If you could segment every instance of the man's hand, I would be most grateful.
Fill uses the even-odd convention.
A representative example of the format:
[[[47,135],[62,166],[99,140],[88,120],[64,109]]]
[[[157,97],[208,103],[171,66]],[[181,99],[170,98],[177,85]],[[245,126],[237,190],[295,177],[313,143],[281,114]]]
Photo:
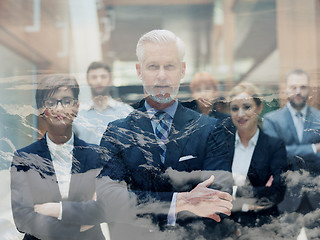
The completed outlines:
[[[227,215],[231,214],[232,205],[231,200],[232,202],[232,196],[228,193],[208,188],[212,184],[214,180],[214,176],[212,176],[203,182],[198,184],[192,191],[179,193],[177,194],[176,211],[177,213],[183,211],[189,211],[200,217],[205,217],[210,218],[220,223],[221,219],[218,213],[222,213]]]
[[[59,217],[60,209],[60,203],[49,202],[49,203],[40,204],[36,204],[34,207],[34,211],[40,214],[57,218]]]

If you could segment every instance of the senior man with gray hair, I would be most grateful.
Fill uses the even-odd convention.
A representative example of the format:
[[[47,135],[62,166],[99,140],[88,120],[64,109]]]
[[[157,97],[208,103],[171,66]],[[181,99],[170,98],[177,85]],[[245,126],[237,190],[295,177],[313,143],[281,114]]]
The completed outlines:
[[[110,123],[101,141],[100,145],[105,164],[98,180],[97,195],[98,201],[106,216],[109,220],[111,239],[158,239],[162,238],[179,239],[219,238],[217,227],[222,215],[230,215],[232,197],[228,193],[211,188],[214,181],[216,185],[232,187],[227,176],[230,170],[226,165],[222,175],[213,171],[213,164],[223,159],[226,153],[216,125],[217,120],[200,114],[182,106],[177,99],[181,79],[185,76],[186,64],[183,60],[185,49],[184,43],[172,32],[165,30],[153,30],[142,36],[138,42],[136,52],[139,61],[136,65],[137,74],[143,85],[145,96],[145,100],[141,108],[134,111],[126,118]]]

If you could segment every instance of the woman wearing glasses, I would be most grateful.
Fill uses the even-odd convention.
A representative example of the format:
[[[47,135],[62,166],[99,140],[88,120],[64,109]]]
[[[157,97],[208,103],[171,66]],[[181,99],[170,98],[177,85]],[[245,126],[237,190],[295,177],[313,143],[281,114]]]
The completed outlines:
[[[13,158],[11,172],[12,211],[17,229],[25,234],[24,239],[105,239],[99,226],[73,224],[72,220],[64,221],[63,219],[68,215],[68,211],[75,211],[69,207],[69,202],[76,202],[95,201],[95,179],[100,169],[100,164],[96,146],[87,144],[72,133],[72,123],[78,112],[79,105],[78,100],[79,86],[75,78],[63,75],[52,75],[44,78],[38,84],[36,94],[36,101],[40,116],[45,123],[47,130],[46,134],[38,141],[16,152]]]

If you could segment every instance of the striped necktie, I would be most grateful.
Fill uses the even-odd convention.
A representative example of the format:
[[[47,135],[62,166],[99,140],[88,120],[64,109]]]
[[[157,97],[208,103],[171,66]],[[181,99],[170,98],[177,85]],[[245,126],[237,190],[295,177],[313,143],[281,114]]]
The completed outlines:
[[[158,142],[161,161],[163,163],[165,162],[166,146],[167,141],[168,143],[169,127],[169,123],[165,120],[167,113],[162,111],[159,111],[154,115],[155,117],[156,126],[155,131],[156,138]]]

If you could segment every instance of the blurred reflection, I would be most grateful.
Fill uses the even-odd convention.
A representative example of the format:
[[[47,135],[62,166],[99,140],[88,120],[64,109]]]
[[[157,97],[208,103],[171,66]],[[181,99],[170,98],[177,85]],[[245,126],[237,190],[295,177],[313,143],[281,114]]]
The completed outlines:
[[[194,100],[190,102],[183,103],[184,106],[203,114],[209,116],[216,118],[220,120],[226,119],[229,115],[222,112],[221,113],[221,109],[215,109],[221,100],[220,95],[218,88],[218,81],[214,78],[209,73],[205,72],[200,72],[195,74],[190,84],[190,88],[192,96]]]
[[[320,208],[320,195],[318,189],[320,183],[313,181],[320,173],[320,120],[320,111],[308,105],[307,102],[311,92],[309,75],[304,70],[296,69],[289,72],[286,77],[286,92],[288,100],[287,105],[279,110],[265,115],[263,125],[265,132],[271,136],[277,137],[283,140],[286,145],[288,162],[290,171],[287,175],[287,189],[284,201],[279,205],[279,209],[284,212],[296,212],[306,214]]]
[[[99,144],[108,123],[120,118],[126,117],[132,110],[131,106],[115,100],[110,95],[110,90],[113,82],[110,67],[102,62],[92,62],[88,68],[87,73],[87,82],[91,89],[92,102],[86,103],[81,103],[81,109],[77,117],[74,122],[73,127],[74,132],[82,139],[89,143],[95,144]]]

